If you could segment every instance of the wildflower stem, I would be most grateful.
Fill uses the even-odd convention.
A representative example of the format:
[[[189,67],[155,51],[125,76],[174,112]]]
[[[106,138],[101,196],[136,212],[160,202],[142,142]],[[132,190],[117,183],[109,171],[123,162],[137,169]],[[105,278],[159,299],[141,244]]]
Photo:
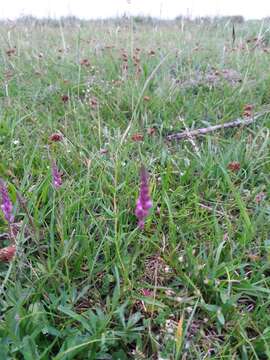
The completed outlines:
[[[118,217],[117,196],[118,176],[118,159],[116,156],[115,161],[114,184],[114,194],[113,198],[114,212],[114,224],[115,242],[116,252],[120,265],[122,269],[125,280],[130,286],[132,284],[131,283],[126,273],[125,266],[124,264],[121,256],[120,245],[121,240],[120,235],[118,231]]]
[[[44,260],[44,256],[40,248],[40,234],[38,229],[35,224],[34,220],[30,213],[26,203],[26,201],[19,192],[20,191],[16,191],[16,195],[20,205],[24,211],[28,219],[30,225],[32,229],[32,234],[35,242],[37,246],[37,250],[39,255],[42,260]]]
[[[9,222],[8,225],[8,229],[9,237],[11,244],[14,244],[15,246],[16,240],[16,239],[13,233],[11,224]]]

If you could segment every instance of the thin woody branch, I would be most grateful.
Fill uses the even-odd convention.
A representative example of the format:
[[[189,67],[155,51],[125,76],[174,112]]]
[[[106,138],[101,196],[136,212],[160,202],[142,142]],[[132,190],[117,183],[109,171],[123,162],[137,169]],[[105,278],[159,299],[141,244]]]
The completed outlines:
[[[202,135],[216,131],[224,129],[237,127],[242,126],[247,126],[251,124],[257,120],[257,119],[266,114],[270,112],[270,110],[268,110],[260,113],[258,113],[251,117],[246,119],[242,119],[240,118],[230,122],[222,124],[220,124],[208,127],[196,129],[191,131],[187,130],[182,132],[172,134],[167,136],[166,138],[168,141],[179,140],[185,139]]]

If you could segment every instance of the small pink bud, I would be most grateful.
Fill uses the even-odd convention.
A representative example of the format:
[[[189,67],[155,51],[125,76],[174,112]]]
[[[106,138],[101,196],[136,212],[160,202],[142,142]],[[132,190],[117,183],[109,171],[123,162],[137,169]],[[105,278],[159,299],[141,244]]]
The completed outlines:
[[[141,179],[140,192],[139,197],[136,204],[135,214],[138,220],[138,227],[141,229],[145,228],[144,227],[144,223],[145,219],[149,214],[149,210],[153,207],[152,202],[150,198],[149,191],[148,178],[148,174],[145,168],[143,167],[142,166],[140,175]]]
[[[61,174],[58,169],[55,161],[53,161],[52,164],[52,171],[53,185],[56,189],[60,188],[62,184],[62,179]]]
[[[6,185],[2,179],[0,179],[0,186],[1,204],[1,209],[3,213],[6,220],[10,223],[11,223],[14,221],[14,217],[12,213],[13,207],[13,206],[8,194],[8,190],[6,186]]]

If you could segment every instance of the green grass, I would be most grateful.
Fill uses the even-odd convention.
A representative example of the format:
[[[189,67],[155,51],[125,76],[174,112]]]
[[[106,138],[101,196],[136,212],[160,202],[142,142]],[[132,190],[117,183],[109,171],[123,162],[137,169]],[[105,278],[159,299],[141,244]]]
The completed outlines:
[[[131,19],[120,22],[92,22],[59,27],[48,24],[1,24],[0,29],[0,104],[0,177],[7,182],[20,230],[16,236],[17,254],[13,262],[0,264],[0,360],[137,359],[270,359],[270,179],[270,122],[267,114],[248,127],[216,132],[200,138],[171,143],[166,142],[166,135],[174,132],[213,125],[242,117],[244,104],[253,104],[256,112],[270,105],[269,71],[270,59],[266,40],[255,46],[245,41],[259,34],[267,40],[269,23],[251,22],[236,25],[236,43],[233,51],[231,44],[232,26],[228,23],[201,24],[187,23],[182,27],[174,22],[155,25],[135,24]],[[139,169],[143,162],[150,173],[151,195],[154,205],[143,232],[138,229],[134,211],[139,189]],[[51,158],[56,159],[58,167],[63,173],[63,186],[57,191],[51,186]],[[139,47],[141,72],[137,74],[132,58]],[[54,131],[63,134],[63,142],[50,143],[48,139]],[[123,73],[122,51],[128,55],[128,71]],[[232,161],[240,162],[240,170],[234,173],[228,167]],[[144,134],[144,141],[134,142],[131,136],[137,133]],[[7,226],[1,213],[0,232],[7,233]],[[26,206],[20,204],[16,191],[24,197]],[[82,59],[88,59],[91,66],[79,65]],[[5,51],[15,47],[15,54],[7,55]],[[226,80],[221,73],[228,69],[230,74]],[[8,245],[8,240],[1,240],[1,248]],[[62,95],[68,95],[69,100],[64,104]],[[156,131],[151,136],[147,132],[151,127]],[[98,106],[90,105],[93,98]],[[256,201],[261,193],[263,199]]]

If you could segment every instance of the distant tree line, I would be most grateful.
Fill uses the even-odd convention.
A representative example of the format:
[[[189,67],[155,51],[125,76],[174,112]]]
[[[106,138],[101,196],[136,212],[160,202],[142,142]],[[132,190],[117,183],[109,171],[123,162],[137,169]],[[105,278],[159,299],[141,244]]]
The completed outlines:
[[[213,17],[209,16],[205,16],[192,18],[185,16],[180,15],[175,18],[175,21],[179,22],[182,21],[188,21],[198,23],[204,23],[208,24],[219,23],[225,23],[230,22],[235,24],[239,23],[238,24],[244,23],[245,21],[244,17],[242,15],[224,16],[215,16]]]
[[[37,18],[31,15],[24,15],[13,21],[4,19],[0,20],[0,24],[15,23],[19,25],[44,26],[48,26],[57,27],[61,26],[66,27],[77,25],[81,25],[98,22],[99,23],[113,23],[117,25],[120,25],[126,22],[129,22],[131,18],[134,25],[156,25],[163,24],[163,25],[183,22],[187,23],[204,24],[214,24],[225,23],[229,22],[233,24],[241,24],[245,22],[245,18],[241,15],[225,16],[214,16],[216,17],[205,16],[192,18],[188,16],[180,15],[175,18],[176,19],[168,20],[162,19],[149,16],[142,16],[140,15],[131,17],[125,14],[122,16],[104,19],[93,19],[89,20],[81,19],[75,16],[68,16],[57,18]],[[266,22],[270,22],[270,17],[263,19]]]

